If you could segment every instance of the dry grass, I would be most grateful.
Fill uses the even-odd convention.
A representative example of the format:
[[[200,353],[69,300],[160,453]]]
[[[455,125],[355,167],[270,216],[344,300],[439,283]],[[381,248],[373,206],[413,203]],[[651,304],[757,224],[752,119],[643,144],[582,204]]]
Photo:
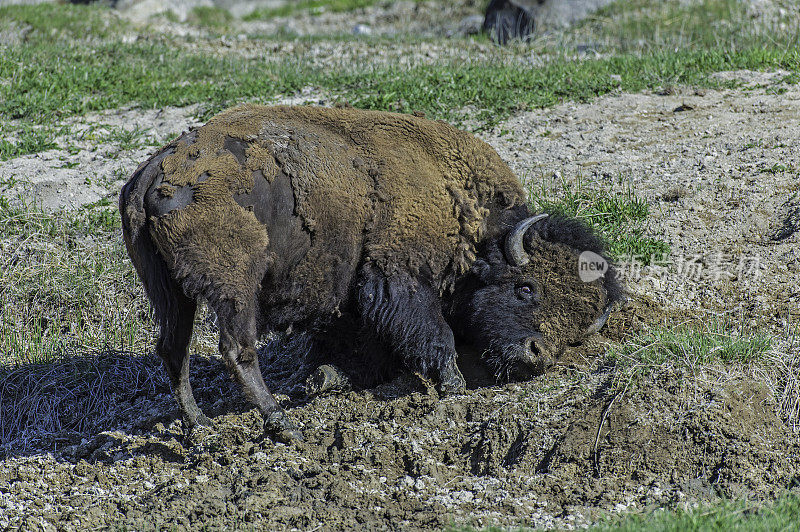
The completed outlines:
[[[767,354],[764,364],[754,370],[756,377],[766,383],[778,403],[779,414],[795,432],[800,431],[800,340],[798,336],[798,329],[795,325],[792,329],[787,327],[785,338],[781,340],[777,346]]]
[[[0,367],[0,454],[25,452],[33,448],[44,448],[79,442],[82,435],[109,428],[125,413],[121,410],[131,407],[138,396],[154,397],[158,393],[169,393],[169,383],[158,359],[154,355],[138,356],[134,353],[110,351],[75,355],[66,354],[59,360],[41,364],[21,365],[15,368]]]
[[[113,206],[97,205],[77,210],[49,214],[22,202],[10,203],[4,200],[0,205],[0,362],[8,365],[41,363],[67,355],[104,350],[144,351],[150,343],[154,332],[150,318],[148,304],[124,251],[117,212]]]
[[[680,386],[690,403],[702,403],[702,390],[708,389],[709,385],[753,379],[764,384],[773,396],[778,414],[793,431],[800,431],[800,342],[797,337],[797,328],[788,328],[783,335],[768,335],[761,331],[749,331],[740,323],[722,320],[709,319],[670,327],[652,329],[630,339],[621,345],[611,346],[606,355],[616,368],[614,386],[621,394],[662,374],[672,375],[673,385]]]

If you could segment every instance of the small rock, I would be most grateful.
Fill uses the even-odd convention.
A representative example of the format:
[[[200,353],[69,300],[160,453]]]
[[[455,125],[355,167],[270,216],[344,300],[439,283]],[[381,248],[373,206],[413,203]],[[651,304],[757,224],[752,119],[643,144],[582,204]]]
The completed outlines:
[[[373,31],[371,27],[364,24],[358,24],[353,27],[352,33],[355,35],[372,35]]]
[[[458,32],[464,35],[472,35],[479,34],[482,30],[484,18],[482,15],[472,15],[463,18],[460,22]]]
[[[305,389],[306,393],[309,397],[313,397],[331,392],[345,392],[351,390],[351,384],[347,375],[335,366],[326,364],[319,367],[309,376],[305,384]]]

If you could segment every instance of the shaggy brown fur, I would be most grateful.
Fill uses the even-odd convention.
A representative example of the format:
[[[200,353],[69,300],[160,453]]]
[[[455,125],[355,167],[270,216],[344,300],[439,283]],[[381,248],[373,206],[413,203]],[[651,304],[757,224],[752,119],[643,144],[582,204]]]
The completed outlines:
[[[315,239],[307,263],[295,270],[307,286],[321,286],[319,263],[340,260],[340,249],[322,249],[335,243],[344,248],[360,248],[362,237],[365,255],[389,276],[400,268],[417,274],[423,268],[441,291],[451,287],[455,276],[467,271],[475,256],[475,247],[485,228],[486,204],[497,196],[506,207],[524,202],[524,193],[518,180],[487,144],[449,125],[412,116],[344,109],[243,106],[222,113],[198,130],[194,143],[179,142],[173,154],[163,158],[164,181],[176,186],[195,186],[195,201],[190,213],[177,212],[153,221],[152,236],[170,262],[214,276],[243,280],[240,269],[232,276],[228,265],[235,261],[263,264],[267,246],[267,234],[250,239],[260,231],[254,218],[249,219],[231,199],[234,194],[253,189],[253,171],[260,170],[268,181],[280,170],[290,176],[296,202],[296,210]],[[231,235],[229,259],[215,264],[190,258],[194,247],[204,251],[219,232],[220,219],[225,226],[251,228],[242,236]],[[249,146],[241,162],[224,147],[233,140],[241,140]],[[258,279],[248,278],[248,287],[226,287],[223,292],[249,297]],[[204,235],[197,216],[217,219],[212,235]],[[187,259],[176,262],[176,249]]]

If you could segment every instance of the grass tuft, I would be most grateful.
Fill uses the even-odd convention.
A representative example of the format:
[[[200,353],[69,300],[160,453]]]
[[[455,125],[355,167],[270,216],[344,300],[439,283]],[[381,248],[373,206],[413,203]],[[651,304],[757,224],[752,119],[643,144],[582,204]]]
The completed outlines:
[[[147,137],[147,130],[141,129],[138,125],[131,129],[126,129],[122,127],[113,127],[102,140],[116,145],[121,151],[127,151],[136,149],[153,144],[153,141]]]
[[[622,367],[656,368],[666,365],[695,368],[701,365],[718,364],[749,364],[763,359],[772,349],[772,338],[764,333],[757,332],[750,334],[737,329],[724,321],[712,320],[707,322],[668,328],[658,328],[643,333],[620,346],[612,347],[607,354],[610,359]]]
[[[57,434],[62,438],[58,443],[64,444],[63,438],[72,432],[77,443],[84,432],[107,429],[119,409],[118,404],[142,395],[152,397],[159,393],[169,393],[169,382],[156,355],[136,356],[132,353],[120,351],[85,352],[77,353],[66,351],[61,356],[46,363],[12,366],[0,366],[0,458],[4,453],[4,448],[11,452],[23,450],[36,440],[50,438]]]
[[[120,233],[120,223],[116,208],[97,205],[74,211],[64,211],[48,214],[32,206],[4,201],[0,203],[0,363],[11,365],[41,363],[58,358],[68,353],[94,351],[98,349],[145,350],[150,346],[154,333],[147,301],[124,250]]]
[[[36,153],[47,150],[57,148],[55,137],[64,134],[66,128],[57,128],[46,126],[34,126],[29,124],[25,124],[15,132],[15,138],[11,140],[7,138],[0,138],[0,162],[24,155]]]
[[[645,200],[636,196],[630,189],[623,193],[606,190],[588,190],[579,178],[575,183],[561,181],[558,189],[554,192],[546,189],[543,183],[540,189],[533,187],[529,188],[529,199],[534,211],[576,217],[585,221],[606,241],[607,250],[613,259],[630,258],[635,259],[643,264],[649,264],[667,256],[670,250],[666,242],[646,236],[646,223],[649,213],[649,207]]]
[[[234,19],[230,12],[222,8],[211,6],[195,6],[189,14],[187,22],[200,26],[212,29],[223,29],[229,26]]]

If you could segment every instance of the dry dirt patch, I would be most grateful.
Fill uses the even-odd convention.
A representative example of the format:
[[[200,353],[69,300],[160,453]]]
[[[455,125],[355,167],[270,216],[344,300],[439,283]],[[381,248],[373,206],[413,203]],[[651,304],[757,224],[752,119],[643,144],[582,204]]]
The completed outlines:
[[[105,197],[116,199],[120,188],[140,162],[146,159],[156,146],[161,146],[191,127],[199,124],[196,117],[198,105],[183,108],[147,109],[125,108],[90,114],[65,121],[63,133],[54,139],[59,148],[16,158],[0,163],[0,191],[8,198],[24,198],[50,211],[78,207],[95,202]],[[122,140],[127,140],[127,145],[120,145]]]

